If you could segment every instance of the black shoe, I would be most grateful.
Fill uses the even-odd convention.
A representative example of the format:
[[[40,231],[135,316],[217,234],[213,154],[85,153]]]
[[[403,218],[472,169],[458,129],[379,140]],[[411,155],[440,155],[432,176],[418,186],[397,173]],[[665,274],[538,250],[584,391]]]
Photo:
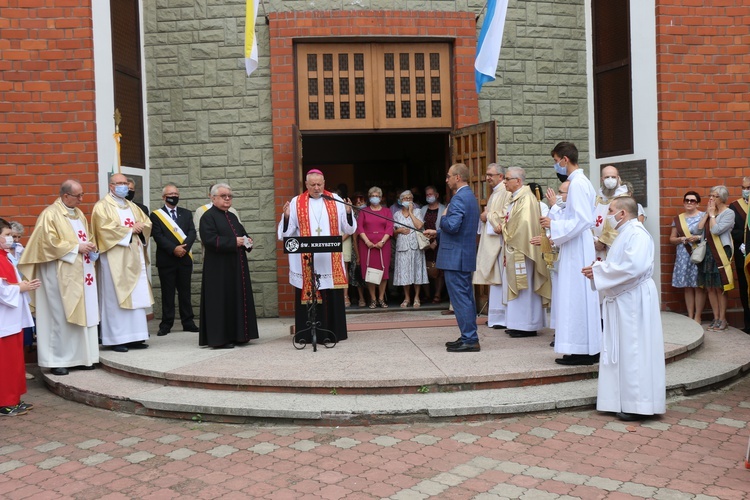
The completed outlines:
[[[555,345],[555,341],[553,338],[553,342],[552,340],[549,345],[551,346],[549,347],[554,347]]]
[[[235,347],[234,343],[229,343],[219,346],[213,346],[212,349],[232,349]]]
[[[93,365],[84,365],[76,366],[75,368],[79,370],[94,370],[95,368],[96,367],[92,364]]]
[[[453,315],[455,314],[454,311],[449,309],[450,310],[445,310],[441,311],[440,315]]]
[[[507,331],[511,338],[519,338],[532,337],[537,336],[537,331],[527,331],[511,329]]]
[[[170,333],[170,329],[160,328],[159,329],[157,333],[157,336],[165,336],[169,334]]]
[[[654,415],[645,415],[632,413],[622,412],[617,412],[615,415],[619,420],[629,422],[639,421],[647,419]]]
[[[555,362],[562,365],[573,366],[588,365],[592,365],[599,361],[599,354],[593,355],[585,355],[573,354],[571,355],[566,355],[561,358],[555,359]]]
[[[149,347],[150,346],[144,342],[146,341],[138,341],[140,342],[135,342],[127,344],[128,348],[133,349],[145,349]]]
[[[463,343],[461,337],[458,338],[458,339],[454,341],[450,341],[445,343],[445,347],[454,347],[459,346]]]
[[[490,327],[498,330],[504,330],[508,327],[504,325],[494,325]]]
[[[447,347],[447,352],[480,352],[481,348],[479,343],[471,344],[462,343],[461,345]]]
[[[52,374],[57,376],[61,376],[68,375],[70,371],[66,368],[52,368],[51,371]]]
[[[114,352],[118,352],[123,353],[128,352],[128,347],[125,345],[116,345],[111,347],[111,348]]]
[[[199,327],[194,324],[193,325],[185,326],[183,326],[183,331],[188,332],[196,333],[200,331]]]

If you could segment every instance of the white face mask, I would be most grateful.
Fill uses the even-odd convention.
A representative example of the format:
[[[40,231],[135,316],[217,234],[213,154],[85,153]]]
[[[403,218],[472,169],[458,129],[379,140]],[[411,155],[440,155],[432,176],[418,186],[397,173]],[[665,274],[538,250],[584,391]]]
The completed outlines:
[[[742,196],[745,201],[747,201],[750,197],[750,190],[744,190],[743,188],[742,192]]]
[[[403,207],[407,208],[411,205],[411,201],[402,201],[401,203]]]
[[[615,178],[605,178],[603,182],[605,188],[608,189],[613,189],[617,187],[617,179]]]
[[[427,203],[430,204],[434,203],[436,201],[436,197],[434,196],[428,196],[426,199]]]
[[[4,237],[4,243],[2,246],[3,248],[8,249],[12,248],[14,241],[13,237],[9,235],[9,236]]]
[[[615,229],[619,223],[619,222],[621,222],[616,219],[616,214],[610,214],[612,215],[607,214],[607,220],[611,228]]]
[[[565,208],[566,204],[566,203],[563,199],[562,195],[557,195],[556,198],[556,203],[555,201],[556,206],[560,207],[561,208]]]

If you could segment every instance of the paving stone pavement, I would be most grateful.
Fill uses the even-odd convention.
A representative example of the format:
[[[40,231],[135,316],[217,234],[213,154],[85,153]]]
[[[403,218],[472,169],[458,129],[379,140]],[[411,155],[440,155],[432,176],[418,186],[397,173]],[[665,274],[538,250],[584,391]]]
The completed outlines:
[[[463,499],[569,499],[573,498],[742,499],[750,497],[750,471],[743,468],[750,416],[750,376],[726,388],[671,401],[665,417],[628,426],[594,410],[534,414],[482,421],[423,422],[373,426],[323,427],[270,424],[244,425],[206,423],[144,417],[98,409],[64,400],[48,392],[38,380],[30,383],[25,400],[36,405],[29,414],[0,420],[0,498],[155,499],[187,498],[416,499],[430,498]]]

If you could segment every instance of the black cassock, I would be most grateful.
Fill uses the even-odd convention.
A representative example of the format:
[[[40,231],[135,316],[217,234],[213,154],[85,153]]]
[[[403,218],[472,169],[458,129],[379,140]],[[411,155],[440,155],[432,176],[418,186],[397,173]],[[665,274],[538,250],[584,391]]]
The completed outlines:
[[[245,247],[237,247],[236,238],[247,235],[245,230],[235,215],[212,206],[200,219],[200,234],[205,250],[201,288],[199,345],[216,347],[231,343],[244,343],[259,337],[251,282]]]

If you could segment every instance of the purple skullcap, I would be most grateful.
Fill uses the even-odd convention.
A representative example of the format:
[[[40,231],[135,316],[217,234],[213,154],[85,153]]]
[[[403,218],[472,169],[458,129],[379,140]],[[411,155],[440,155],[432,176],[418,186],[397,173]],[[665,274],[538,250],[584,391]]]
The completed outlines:
[[[321,171],[317,169],[312,169],[308,171],[307,175],[315,174],[322,175],[323,175],[322,171]]]

